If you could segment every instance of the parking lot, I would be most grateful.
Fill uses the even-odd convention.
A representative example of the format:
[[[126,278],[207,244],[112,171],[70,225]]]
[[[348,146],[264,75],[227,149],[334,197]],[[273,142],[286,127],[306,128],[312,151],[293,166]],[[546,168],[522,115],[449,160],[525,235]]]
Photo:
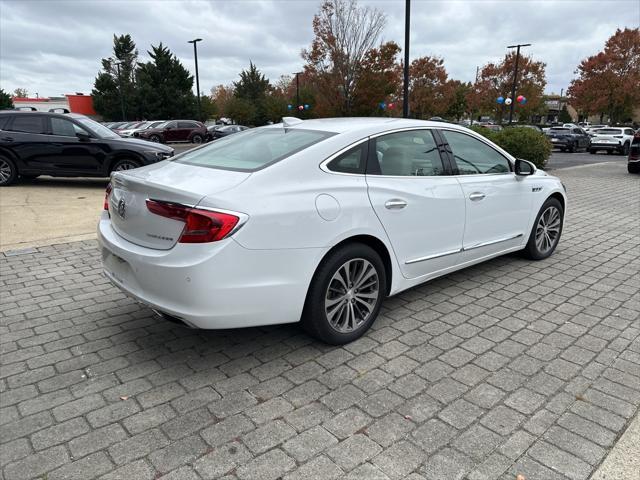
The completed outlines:
[[[549,165],[567,186],[570,202],[564,234],[555,255],[538,263],[510,255],[447,276],[387,300],[377,324],[361,339],[343,347],[328,347],[304,335],[296,325],[228,331],[194,331],[168,323],[112,287],[103,276],[94,239],[0,254],[2,274],[0,391],[2,395],[0,464],[3,479],[247,479],[349,478],[358,479],[514,479],[519,473],[529,480],[588,479],[637,412],[640,402],[640,185],[636,176],[628,175],[622,157],[585,156],[614,162],[566,169],[558,166],[585,154],[554,154]],[[103,185],[84,185],[101,205]]]

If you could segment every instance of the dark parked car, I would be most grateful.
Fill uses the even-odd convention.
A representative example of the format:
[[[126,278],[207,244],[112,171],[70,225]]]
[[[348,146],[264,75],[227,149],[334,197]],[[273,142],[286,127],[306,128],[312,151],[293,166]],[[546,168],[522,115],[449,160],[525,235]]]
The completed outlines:
[[[249,127],[238,125],[230,125],[226,126],[216,126],[208,127],[208,140],[213,140],[236,133],[243,131],[248,129]]]
[[[200,122],[189,120],[171,120],[161,124],[154,128],[147,129],[140,131],[138,137],[144,139],[154,142],[164,143],[171,142],[190,142],[199,144],[207,140],[208,134],[207,128]]]
[[[590,144],[590,137],[582,128],[576,127],[551,127],[546,134],[554,147],[564,151],[575,152],[582,148],[588,149]]]
[[[628,160],[628,173],[640,173],[640,129],[635,134],[629,149]]]
[[[0,186],[10,185],[20,178],[34,178],[40,175],[48,175],[60,177],[75,177],[79,176],[106,177],[113,171],[132,169],[174,156],[174,149],[163,145],[157,145],[141,140],[123,138],[108,128],[82,115],[34,112],[2,111],[0,115]]]

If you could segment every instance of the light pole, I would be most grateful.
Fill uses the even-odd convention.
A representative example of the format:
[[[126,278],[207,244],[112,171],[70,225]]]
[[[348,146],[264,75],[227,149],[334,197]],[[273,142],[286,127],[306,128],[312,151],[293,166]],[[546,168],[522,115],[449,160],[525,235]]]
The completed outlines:
[[[197,42],[203,41],[200,37],[193,40],[187,42],[192,43],[194,48],[195,68],[196,76],[197,99],[198,113],[198,121],[202,121],[201,103],[200,98],[199,78],[198,67],[197,46]]]
[[[403,92],[403,117],[408,119],[409,115],[409,55],[410,33],[410,0],[406,0],[405,5],[405,40],[404,45],[405,49],[404,53]]]
[[[304,72],[296,72],[294,73],[296,80],[296,108],[298,108],[300,104],[299,84],[299,75],[303,73]]]
[[[521,47],[531,46],[531,44],[516,44],[518,45],[507,46],[507,48],[516,48],[516,58],[515,65],[514,74],[511,93],[511,101],[509,119],[509,124],[511,124],[513,116],[515,104],[515,95],[517,79],[520,50]]]
[[[120,68],[121,62],[114,62],[115,66],[116,66],[118,79],[120,98],[121,107],[122,119],[124,121],[126,120],[125,109],[124,94],[122,86],[121,72]]]

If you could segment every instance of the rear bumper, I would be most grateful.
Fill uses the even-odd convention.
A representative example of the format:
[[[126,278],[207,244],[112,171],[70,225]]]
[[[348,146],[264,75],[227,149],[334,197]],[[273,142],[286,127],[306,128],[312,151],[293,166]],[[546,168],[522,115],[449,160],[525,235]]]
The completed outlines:
[[[589,147],[592,150],[598,150],[619,151],[623,151],[624,147],[620,144],[613,144],[595,143],[591,143]]]
[[[572,143],[570,140],[564,139],[549,139],[551,143],[554,148],[566,148]]]
[[[106,212],[98,224],[98,236],[105,275],[116,286],[132,297],[158,311],[179,318],[191,327],[206,329],[234,328],[295,322],[300,319],[309,283],[318,263],[327,249],[248,250],[230,238],[210,244],[178,244],[170,250],[157,250],[138,246],[120,237],[112,228]]]

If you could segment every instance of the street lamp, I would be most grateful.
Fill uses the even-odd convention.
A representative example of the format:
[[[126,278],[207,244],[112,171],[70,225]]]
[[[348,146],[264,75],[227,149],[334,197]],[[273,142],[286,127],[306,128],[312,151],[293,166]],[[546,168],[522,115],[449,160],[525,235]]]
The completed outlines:
[[[404,45],[405,49],[404,53],[403,92],[403,118],[409,118],[409,55],[410,33],[410,0],[406,0],[405,7],[405,40]]]
[[[520,48],[530,46],[533,44],[516,44],[518,45],[507,46],[507,48],[516,48],[516,58],[515,65],[514,74],[511,93],[511,100],[509,120],[509,124],[511,125],[514,111],[515,103],[515,95],[517,79],[518,72],[518,68],[520,52]]]
[[[116,66],[117,72],[119,89],[121,106],[122,120],[124,121],[126,120],[124,94],[122,86],[121,72],[120,67],[122,62],[120,62],[114,61],[114,65]]]
[[[303,73],[304,72],[296,72],[294,73],[296,80],[296,109],[300,104],[299,85],[299,75]]]
[[[187,42],[193,44],[194,50],[195,65],[196,77],[197,98],[198,112],[198,118],[201,122],[202,118],[199,82],[198,64],[197,49],[197,42],[203,41],[200,37],[195,39]]]

